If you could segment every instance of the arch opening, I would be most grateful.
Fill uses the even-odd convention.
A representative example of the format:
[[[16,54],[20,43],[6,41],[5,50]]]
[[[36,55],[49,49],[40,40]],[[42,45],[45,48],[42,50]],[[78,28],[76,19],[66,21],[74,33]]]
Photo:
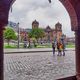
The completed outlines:
[[[76,44],[77,46],[76,46],[76,52],[78,53],[76,54],[78,59],[77,60],[78,61],[77,67],[78,69],[77,69],[77,72],[78,72],[78,80],[80,76],[80,69],[79,68],[80,68],[79,62],[80,62],[80,60],[79,60],[79,52],[80,52],[80,49],[79,48],[80,45],[79,44],[80,44],[79,40],[80,40],[79,36],[80,36],[79,31],[77,31],[79,28],[78,27],[79,27],[79,18],[77,16],[80,16],[78,14],[79,13],[79,9],[77,8],[78,10],[76,10],[76,12],[75,12],[74,5],[72,5],[72,3],[70,2],[71,0],[66,0],[67,2],[65,3],[65,1],[64,0],[63,1],[61,0],[62,3],[63,3],[64,6],[64,5],[68,12],[68,11],[71,19],[72,29],[73,31],[76,31],[76,34],[77,36],[76,37],[77,44]],[[2,45],[0,49],[1,49],[2,54],[3,54],[3,50],[2,50],[2,47],[3,45]],[[1,41],[2,41],[2,37],[1,37]],[[69,8],[68,8],[68,5],[69,5]],[[77,15],[76,15],[76,12],[77,12]],[[3,80],[3,78],[0,79]],[[71,13],[73,13],[73,15]],[[1,57],[3,57],[3,55]],[[78,1],[78,0],[75,0]],[[2,76],[2,73],[1,76]],[[2,67],[4,67],[2,66]],[[75,4],[75,3],[74,4]],[[79,5],[78,5],[79,6]],[[1,26],[2,27],[2,26]],[[1,35],[2,36],[2,35]],[[78,45],[77,45],[78,44]],[[0,58],[1,59],[1,58]],[[2,64],[1,65],[2,65]],[[1,68],[0,68],[1,69]],[[3,72],[3,71],[2,71]]]
[[[73,6],[70,1],[71,0],[59,0],[64,6],[68,12],[71,20],[71,28],[73,31],[78,30],[78,22],[76,12]]]

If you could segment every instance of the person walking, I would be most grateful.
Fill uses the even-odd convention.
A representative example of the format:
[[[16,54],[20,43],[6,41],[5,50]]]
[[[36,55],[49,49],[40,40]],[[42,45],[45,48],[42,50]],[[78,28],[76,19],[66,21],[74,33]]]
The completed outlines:
[[[57,42],[57,44],[58,56],[62,56],[62,44],[59,42]]]
[[[53,55],[55,55],[55,43],[53,41],[52,45]]]
[[[65,44],[63,42],[62,50],[63,52],[63,56],[65,56]]]
[[[63,34],[61,37],[62,48],[63,56],[65,56],[65,52],[66,44],[66,36]]]

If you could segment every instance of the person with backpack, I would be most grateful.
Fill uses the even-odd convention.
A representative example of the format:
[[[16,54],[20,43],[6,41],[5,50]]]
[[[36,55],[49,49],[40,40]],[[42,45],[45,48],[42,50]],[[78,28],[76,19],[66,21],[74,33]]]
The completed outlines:
[[[62,44],[59,42],[57,42],[57,44],[58,56],[62,56]]]

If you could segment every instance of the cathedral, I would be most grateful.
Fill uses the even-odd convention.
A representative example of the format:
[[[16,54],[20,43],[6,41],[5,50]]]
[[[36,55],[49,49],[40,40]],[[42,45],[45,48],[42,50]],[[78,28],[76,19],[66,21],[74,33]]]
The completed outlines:
[[[42,40],[43,43],[47,42],[45,43],[51,43],[56,40],[59,41],[60,41],[61,38],[63,34],[62,31],[62,24],[58,22],[56,23],[54,28],[51,28],[48,24],[48,26],[45,27],[47,28],[42,28],[44,30],[45,36],[41,39],[39,39],[40,43]],[[32,29],[25,29],[25,30],[20,31],[20,35],[23,39],[24,41],[26,39],[27,42],[29,38],[28,36],[28,33],[33,29],[36,28],[40,28],[42,27],[39,27],[39,22],[36,20],[35,19],[32,23]],[[66,36],[65,35],[65,37],[66,37]],[[31,39],[31,41],[32,41],[32,40]]]
[[[59,42],[61,35],[62,37],[62,24],[59,23],[59,22],[55,24],[55,28],[51,28],[49,25],[45,28],[41,28],[44,30],[45,34],[45,36],[42,40],[46,42],[50,42],[49,43],[55,40],[56,37]],[[39,28],[39,22],[35,20],[32,22],[32,29],[37,28]]]

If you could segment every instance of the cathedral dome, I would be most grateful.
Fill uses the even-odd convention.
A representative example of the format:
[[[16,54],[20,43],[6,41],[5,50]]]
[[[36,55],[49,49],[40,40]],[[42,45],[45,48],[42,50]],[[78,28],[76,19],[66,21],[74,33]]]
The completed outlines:
[[[62,26],[62,24],[58,22],[58,24],[57,22],[55,26]]]
[[[34,24],[39,24],[39,22],[35,20],[35,21],[32,22],[32,26]]]
[[[58,22],[58,23],[55,24],[55,30],[58,31],[62,31],[62,24]]]

